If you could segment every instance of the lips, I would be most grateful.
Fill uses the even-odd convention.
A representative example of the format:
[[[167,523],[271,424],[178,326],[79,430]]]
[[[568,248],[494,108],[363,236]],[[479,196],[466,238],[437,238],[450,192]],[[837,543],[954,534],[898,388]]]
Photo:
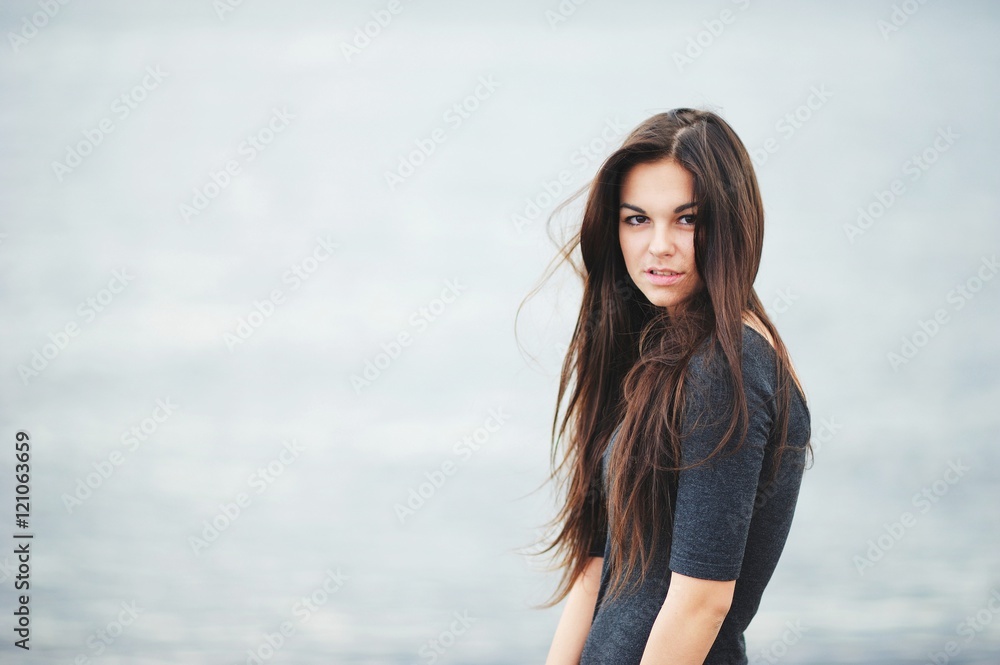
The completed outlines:
[[[659,287],[669,287],[678,283],[682,280],[684,273],[677,272],[672,270],[664,269],[662,275],[658,269],[652,268],[645,271],[646,279],[651,285]]]

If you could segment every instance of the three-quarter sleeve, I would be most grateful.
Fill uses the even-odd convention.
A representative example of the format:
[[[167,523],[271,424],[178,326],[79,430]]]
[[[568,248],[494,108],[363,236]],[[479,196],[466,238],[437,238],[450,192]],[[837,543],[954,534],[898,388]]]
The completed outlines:
[[[590,557],[604,557],[607,537],[606,531],[601,529],[595,529],[593,535],[588,553]]]
[[[687,576],[712,580],[734,580],[739,578],[765,450],[773,420],[771,401],[773,395],[762,358],[753,355],[763,353],[758,345],[745,345],[743,368],[744,388],[749,418],[749,427],[743,445],[733,454],[741,432],[739,428],[717,457],[704,464],[678,473],[669,565],[670,570]],[[721,369],[726,361],[720,351],[709,368],[698,355],[691,363],[685,385],[685,402],[681,433],[681,465],[685,466],[705,459],[718,445],[724,435],[736,406],[728,368]]]
[[[594,515],[602,513],[601,509],[605,501],[605,493],[603,485],[604,456],[598,468],[598,472],[592,480],[589,501]],[[597,519],[593,529],[588,554],[592,557],[604,557],[607,538],[607,523]]]
[[[595,519],[588,555],[592,557],[604,557],[608,538],[607,511],[607,495],[606,488],[608,459],[616,437],[621,427],[620,422],[610,436],[602,454],[596,472],[591,480],[590,495],[588,499],[594,515],[602,515],[601,519]]]

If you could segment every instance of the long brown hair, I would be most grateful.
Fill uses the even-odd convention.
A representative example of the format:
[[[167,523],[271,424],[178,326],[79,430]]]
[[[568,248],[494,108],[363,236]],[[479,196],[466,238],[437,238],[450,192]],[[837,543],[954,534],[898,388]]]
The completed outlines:
[[[565,500],[557,514],[546,526],[556,534],[538,555],[553,551],[563,575],[551,599],[535,607],[548,608],[562,601],[586,565],[592,537],[608,530],[610,512],[610,580],[607,598],[617,596],[638,567],[646,578],[662,522],[672,523],[672,485],[680,468],[680,430],[684,406],[684,381],[689,360],[698,349],[706,346],[708,363],[719,347],[728,367],[736,404],[726,434],[706,463],[739,431],[741,445],[749,421],[741,368],[744,314],[751,313],[769,334],[777,353],[777,426],[781,435],[771,472],[773,476],[786,445],[791,381],[798,382],[781,338],[753,288],[762,253],[764,212],[758,185],[748,151],[733,130],[719,115],[707,110],[680,108],[654,115],[634,129],[600,167],[593,180],[553,211],[553,216],[581,194],[589,190],[579,230],[561,248],[542,283],[565,261],[583,280],[582,304],[562,367],[552,427],[551,479]],[[693,175],[698,220],[694,230],[695,264],[704,286],[670,317],[666,309],[652,305],[635,285],[626,270],[618,235],[621,184],[632,165],[672,158]],[[608,463],[609,488],[605,499],[599,465],[611,434],[621,424]],[[576,264],[572,255],[579,246],[584,268]],[[568,395],[560,424],[560,408]]]

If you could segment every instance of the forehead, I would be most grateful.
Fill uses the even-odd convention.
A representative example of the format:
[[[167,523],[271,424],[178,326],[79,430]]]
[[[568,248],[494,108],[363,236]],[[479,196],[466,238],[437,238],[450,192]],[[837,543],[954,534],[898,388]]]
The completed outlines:
[[[643,163],[632,166],[623,178],[620,195],[622,203],[629,203],[637,205],[660,203],[664,206],[691,201],[694,193],[694,179],[692,174],[674,160],[660,160],[655,162]]]

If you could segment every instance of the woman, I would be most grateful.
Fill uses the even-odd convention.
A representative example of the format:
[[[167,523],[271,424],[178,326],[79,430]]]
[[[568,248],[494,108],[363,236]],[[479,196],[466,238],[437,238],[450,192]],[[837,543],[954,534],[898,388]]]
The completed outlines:
[[[564,576],[547,608],[567,599],[546,664],[747,664],[743,636],[784,546],[796,503],[811,431],[809,409],[785,347],[753,288],[762,252],[764,211],[752,164],[744,145],[724,120],[710,111],[682,108],[655,115],[638,126],[603,164],[591,184],[580,230],[560,254],[566,261],[578,243],[583,261],[584,294],[578,321],[564,361],[557,404],[570,392],[557,439],[558,408],[553,422],[552,475],[567,498],[553,523],[557,535],[541,553],[556,549]]]

